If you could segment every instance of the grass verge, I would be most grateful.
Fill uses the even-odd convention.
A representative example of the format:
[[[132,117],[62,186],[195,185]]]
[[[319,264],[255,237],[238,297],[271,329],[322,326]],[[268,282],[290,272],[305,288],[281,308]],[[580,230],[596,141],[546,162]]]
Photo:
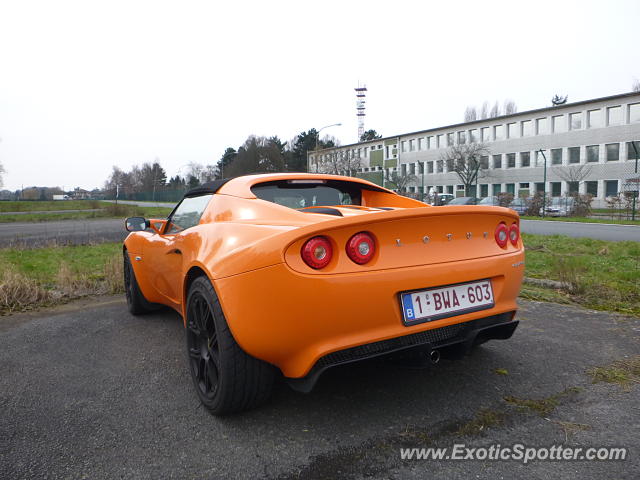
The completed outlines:
[[[583,305],[589,308],[612,311],[640,316],[640,242],[610,242],[581,238],[571,238],[563,236],[546,236],[523,234],[526,250],[526,277],[557,280],[559,288],[524,284],[521,291],[521,297],[534,300]],[[48,247],[27,250],[18,248],[0,249],[0,272],[7,272],[3,278],[5,293],[16,283],[32,291],[36,287],[52,295],[33,294],[34,302],[40,303],[98,292],[119,293],[122,288],[121,243],[105,243],[97,245]],[[0,302],[0,311],[14,310],[27,302],[20,300],[12,303],[5,299]]]
[[[121,243],[109,243],[96,245],[50,247],[35,249],[0,249],[0,314],[13,312],[66,301],[70,299],[92,294],[117,293],[123,292]]]
[[[74,203],[78,203],[83,201],[69,201],[61,202],[5,202],[8,203],[41,204],[56,203],[52,206],[47,204],[41,211],[64,210],[85,210],[97,208],[100,211],[75,211],[51,213],[32,213],[9,215],[0,215],[0,223],[41,222],[65,220],[75,220],[109,218],[123,218],[133,216],[142,216],[146,218],[166,218],[172,210],[170,208],[158,207],[140,207],[131,205],[115,204],[107,202],[88,202],[81,208],[72,208]],[[0,202],[4,212],[17,211],[37,211],[37,208],[27,208],[23,207],[23,210],[12,210],[8,209]],[[52,208],[62,203],[65,208]]]
[[[519,217],[524,220],[534,220],[555,221],[566,222],[589,223],[617,224],[626,225],[640,225],[640,219],[634,221],[630,220],[618,219],[608,219],[585,217],[552,217],[524,216]]]
[[[42,211],[69,210],[95,209],[102,208],[104,202],[101,202],[97,200],[67,200],[63,201],[4,201],[0,202],[0,212],[19,212]]]
[[[562,287],[555,289],[523,284],[521,296],[528,299],[579,304],[588,308],[613,311],[627,314],[640,315],[640,242],[610,242],[585,238],[572,238],[564,236],[548,236],[523,234],[526,251],[526,277],[555,280],[561,283]]]

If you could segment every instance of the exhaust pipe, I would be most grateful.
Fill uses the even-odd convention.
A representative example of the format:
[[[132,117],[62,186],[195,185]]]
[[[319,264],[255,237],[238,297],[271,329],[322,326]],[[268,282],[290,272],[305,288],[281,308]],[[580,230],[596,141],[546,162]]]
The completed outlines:
[[[440,360],[440,352],[437,350],[432,350],[429,354],[429,360],[430,360],[432,364],[437,364]]]

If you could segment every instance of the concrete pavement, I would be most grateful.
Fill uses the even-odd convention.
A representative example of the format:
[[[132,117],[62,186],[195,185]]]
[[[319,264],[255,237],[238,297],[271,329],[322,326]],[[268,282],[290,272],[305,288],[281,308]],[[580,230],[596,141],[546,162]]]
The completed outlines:
[[[182,320],[169,310],[132,318],[120,297],[105,298],[96,303],[85,301],[46,312],[0,317],[0,470],[2,478],[123,478],[290,479],[523,478],[532,479],[567,478],[634,478],[640,470],[640,433],[633,420],[640,417],[640,384],[631,384],[628,390],[612,384],[593,384],[587,370],[639,354],[640,319],[546,303],[522,302],[520,326],[511,340],[490,342],[469,356],[420,370],[401,368],[381,360],[329,369],[311,394],[298,394],[279,382],[271,403],[257,410],[225,418],[214,418],[199,405],[187,370]],[[621,446],[630,448],[629,458],[623,462],[537,461],[526,466],[514,461],[401,461],[399,448],[450,447],[456,442],[472,447],[521,443],[530,446]],[[511,397],[551,406],[543,415],[505,400]]]

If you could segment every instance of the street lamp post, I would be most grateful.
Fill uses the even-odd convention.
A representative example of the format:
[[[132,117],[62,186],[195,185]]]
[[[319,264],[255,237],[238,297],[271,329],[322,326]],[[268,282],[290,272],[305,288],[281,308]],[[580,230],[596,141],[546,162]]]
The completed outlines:
[[[636,213],[636,203],[638,195],[640,195],[640,182],[638,176],[637,177],[638,171],[638,160],[639,156],[638,149],[636,146],[637,141],[632,141],[631,144],[635,152],[635,169],[634,171],[636,175],[635,179],[636,186],[636,190],[633,197],[632,216],[632,221],[635,221]]]
[[[546,203],[546,191],[547,169],[547,161],[545,153],[544,155],[544,150],[540,149],[537,153],[541,153],[544,159],[544,164],[543,185],[543,196],[542,215],[543,219],[545,217]]]
[[[334,123],[336,124],[332,124],[321,127],[316,133],[316,139],[314,151],[317,151],[319,146],[319,142],[320,132],[325,129],[328,128],[336,126],[342,126],[342,124],[340,123]],[[317,157],[316,159],[316,174],[317,172]],[[310,169],[309,160],[308,162],[308,170]],[[309,155],[308,151],[307,153],[307,157]]]
[[[425,181],[426,165],[426,161],[425,161],[423,162],[422,163],[422,188],[421,201],[424,202],[425,198]]]

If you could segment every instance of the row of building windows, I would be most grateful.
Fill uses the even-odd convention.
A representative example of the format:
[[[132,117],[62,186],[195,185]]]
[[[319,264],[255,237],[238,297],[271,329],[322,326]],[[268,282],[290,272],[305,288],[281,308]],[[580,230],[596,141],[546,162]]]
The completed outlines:
[[[564,114],[546,116],[534,119],[490,126],[479,128],[446,133],[400,141],[400,151],[405,153],[416,151],[447,148],[457,143],[476,142],[486,142],[540,135],[563,133],[569,131],[606,127],[640,122],[640,103],[627,104],[626,112],[623,105],[619,105]],[[383,149],[383,144],[347,150],[343,151],[355,157],[368,157],[371,151]],[[397,145],[385,145],[385,158],[397,158]]]
[[[621,160],[619,143],[604,144],[602,150],[600,145],[591,145],[552,149],[547,154],[547,165],[551,166],[580,164],[581,163],[599,163],[601,150],[604,154],[603,161],[610,162]],[[524,152],[492,155],[490,160],[489,156],[480,156],[480,164],[482,169],[488,169],[491,165],[491,169],[539,167],[543,165],[544,159],[539,152],[533,152],[537,156],[535,161],[532,165],[532,152]],[[442,173],[453,170],[453,164],[447,164],[442,160],[421,162],[401,164],[401,172],[403,176],[408,173],[412,175],[423,173],[423,167],[426,162],[427,174]],[[636,160],[636,152],[640,157],[640,141],[635,141],[635,149],[631,142],[626,142],[626,160]],[[381,170],[383,167],[363,167],[364,172]],[[517,161],[518,157],[520,161],[518,165]]]
[[[605,113],[603,118],[603,109],[596,109],[572,113],[515,122],[436,135],[401,141],[401,152],[445,148],[452,146],[456,143],[463,144],[467,142],[486,142],[540,135],[563,133],[569,131],[620,125],[625,123],[623,116],[623,107],[619,105],[605,108]],[[640,103],[627,105],[628,115],[628,123],[640,122]],[[586,122],[584,118],[586,114]]]
[[[544,183],[540,182],[520,182],[518,183],[494,184],[479,184],[479,197],[483,198],[491,195],[496,196],[501,193],[509,193],[515,196],[524,193],[531,194],[544,191]],[[553,197],[558,197],[564,194],[585,193],[598,198],[599,188],[599,181],[586,181],[584,182],[548,182],[547,194]],[[446,193],[456,195],[456,190],[459,197],[464,190],[464,185],[440,185],[436,186],[425,186],[424,192],[429,193],[432,188],[439,193]],[[619,195],[619,180],[603,180],[604,197],[612,197]],[[413,187],[408,187],[410,193],[423,194],[423,186]],[[580,192],[580,183],[584,183],[584,187],[583,192]],[[563,192],[563,183],[565,187]]]

